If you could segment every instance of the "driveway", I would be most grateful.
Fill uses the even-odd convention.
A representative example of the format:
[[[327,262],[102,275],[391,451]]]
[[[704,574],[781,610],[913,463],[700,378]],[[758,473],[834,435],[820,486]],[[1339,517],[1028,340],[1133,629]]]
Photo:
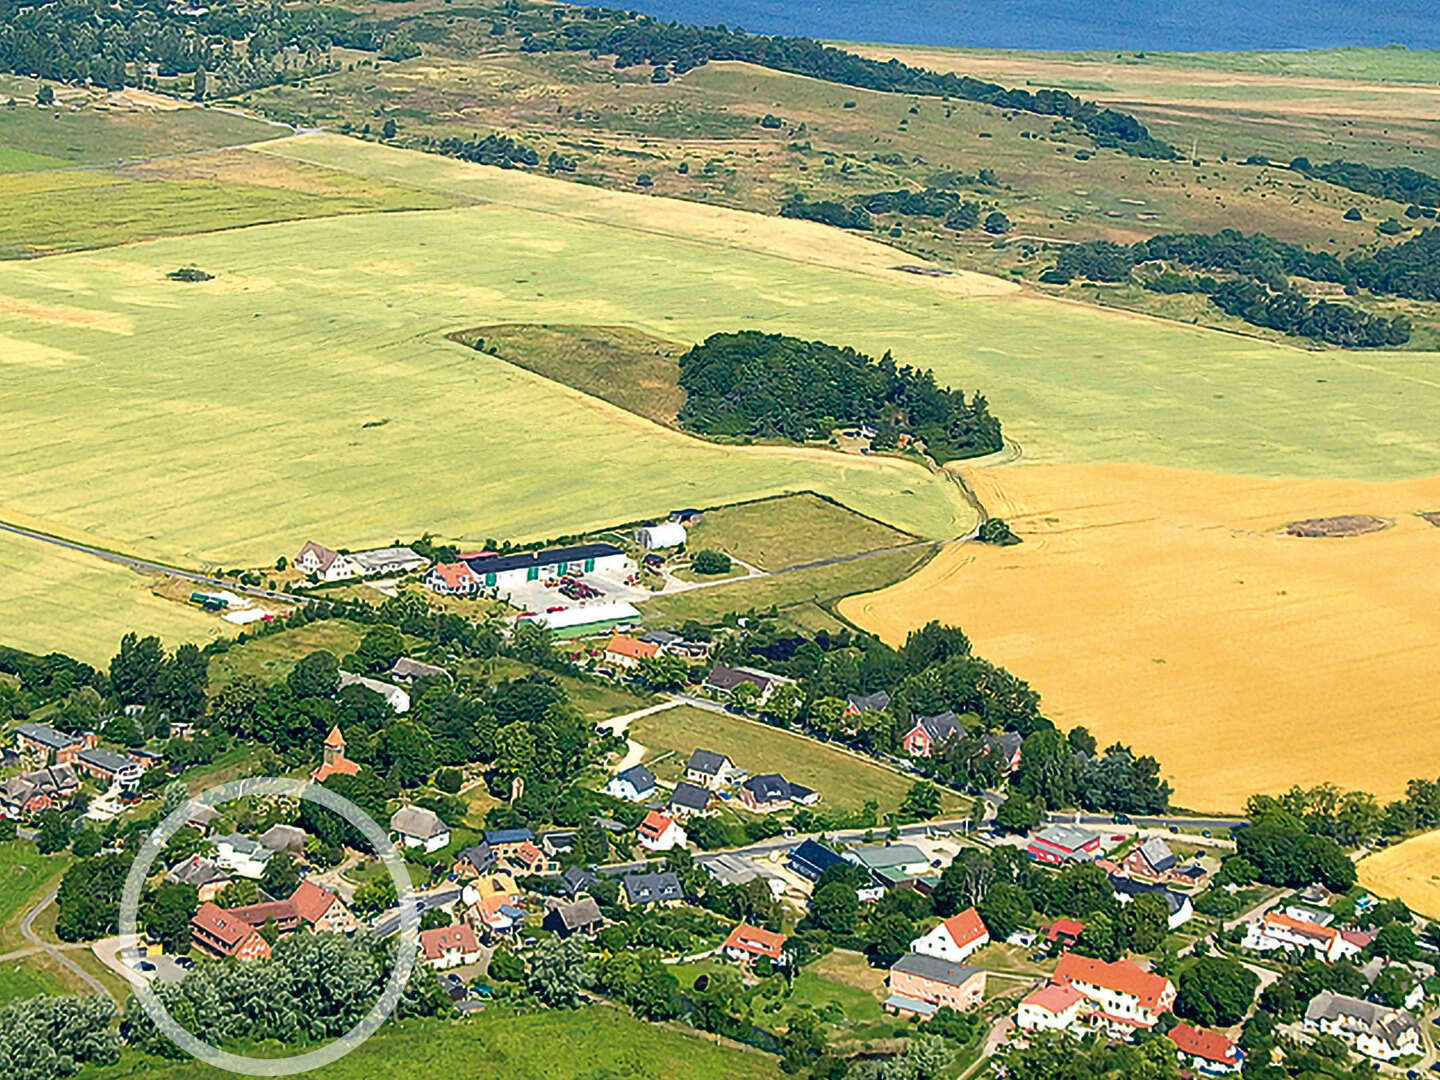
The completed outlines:
[[[59,889],[52,891],[24,916],[21,925],[22,934],[35,945],[40,947],[61,965],[100,995],[109,996],[107,988],[72,960],[57,946],[41,939],[33,928],[34,919],[55,901]]]
[[[625,754],[613,769],[616,775],[642,762],[647,748],[625,735],[631,721],[679,706],[683,702],[671,700],[606,720],[597,725],[598,729],[619,736],[625,736],[627,740],[627,749]]]

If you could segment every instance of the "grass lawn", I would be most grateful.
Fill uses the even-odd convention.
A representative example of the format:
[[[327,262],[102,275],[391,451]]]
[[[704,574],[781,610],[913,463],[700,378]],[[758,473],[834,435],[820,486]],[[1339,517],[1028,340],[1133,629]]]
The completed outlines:
[[[557,679],[571,703],[576,705],[588,719],[597,721],[643,708],[660,700],[653,696],[637,694],[626,688],[601,680],[592,681],[546,672]],[[462,660],[456,666],[457,671],[492,683],[524,677],[541,669],[506,656],[484,660]]]
[[[673,780],[694,748],[703,747],[729,755],[737,765],[753,774],[774,771],[822,793],[820,807],[833,806],[845,809],[860,809],[868,798],[878,801],[882,814],[895,810],[914,780],[872,762],[827,745],[757,722],[686,705],[642,717],[632,723],[628,735],[647,748],[647,762],[668,752],[674,755],[659,765],[657,774]],[[956,796],[945,794],[945,810],[955,810],[960,804]]]
[[[680,1076],[688,1080],[780,1080],[779,1060],[769,1055],[718,1045],[709,1039],[666,1026],[645,1023],[618,1009],[596,1004],[570,1012],[548,1010],[521,1016],[496,1008],[453,1023],[430,1020],[391,1021],[381,1032],[342,1060],[312,1074],[321,1080],[400,1080],[413,1077],[503,1075],[509,1080],[594,1080],[608,1075],[655,1079]],[[142,1077],[146,1080],[219,1080],[230,1075],[190,1060],[174,1065],[127,1053],[117,1065],[86,1072],[96,1080]]]
[[[792,609],[801,625],[836,626],[836,621],[822,605],[853,594],[881,588],[902,580],[930,558],[931,548],[879,553],[857,560],[651,598],[641,605],[644,621],[651,625],[678,625],[691,618],[704,623],[716,623],[729,613],[768,609],[772,604],[780,610],[783,619]]]
[[[0,843],[0,953],[26,947],[30,944],[20,932],[20,920],[48,891],[56,887],[70,859],[68,855],[46,856],[39,854],[32,841],[18,839]]]
[[[253,675],[272,683],[282,681],[301,658],[315,651],[330,651],[339,659],[354,651],[366,630],[360,624],[340,619],[328,619],[246,641],[211,658],[209,668],[210,686],[217,689],[241,675]]]
[[[674,427],[686,393],[678,386],[678,358],[691,344],[666,340],[620,326],[502,324],[478,327],[453,336],[468,347],[481,340],[486,351],[528,370],[594,396],[663,425]]]
[[[721,507],[707,511],[702,521],[690,530],[687,545],[692,551],[712,547],[766,570],[773,571],[828,558],[850,555],[913,542],[914,537],[808,493]]]
[[[0,1004],[13,1000],[39,996],[64,994],[70,992],[70,986],[64,979],[49,969],[58,967],[52,959],[43,953],[39,953],[19,959],[0,962]]]

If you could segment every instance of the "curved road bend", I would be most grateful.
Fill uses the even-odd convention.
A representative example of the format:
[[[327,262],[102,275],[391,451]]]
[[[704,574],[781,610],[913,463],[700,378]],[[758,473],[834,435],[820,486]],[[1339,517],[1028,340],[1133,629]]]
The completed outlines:
[[[79,553],[85,554],[141,572],[165,574],[199,584],[218,586],[242,594],[291,603],[304,604],[310,602],[307,598],[281,591],[243,585],[235,581],[211,576],[195,571],[189,571],[161,563],[129,556],[69,540],[47,533],[0,521],[0,532],[5,532]]]
[[[110,996],[107,988],[68,957],[57,947],[43,940],[33,931],[33,923],[36,917],[57,898],[58,888],[53,890],[25,915],[21,924],[22,934],[35,945],[42,949],[60,964],[100,995]]]

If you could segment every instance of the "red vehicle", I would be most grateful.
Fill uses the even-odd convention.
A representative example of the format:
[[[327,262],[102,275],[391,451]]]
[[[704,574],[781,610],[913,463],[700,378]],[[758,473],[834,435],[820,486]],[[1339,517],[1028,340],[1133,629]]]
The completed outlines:
[[[547,608],[547,612],[552,613],[566,610],[565,605],[555,605]]]

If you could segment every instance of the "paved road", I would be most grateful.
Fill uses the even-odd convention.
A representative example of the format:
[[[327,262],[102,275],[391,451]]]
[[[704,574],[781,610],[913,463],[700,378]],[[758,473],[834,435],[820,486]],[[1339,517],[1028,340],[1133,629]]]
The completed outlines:
[[[1172,825],[1178,828],[1209,828],[1213,830],[1229,829],[1247,822],[1241,818],[1215,818],[1163,815],[1159,816],[1131,816],[1129,824],[1138,828],[1167,828]],[[1081,814],[1057,812],[1048,814],[1047,819],[1050,823],[1059,823],[1104,826],[1114,825],[1113,815]],[[991,793],[987,793],[987,799],[993,798]]]
[[[55,901],[59,889],[52,891],[24,916],[21,925],[22,934],[30,941],[41,948],[60,964],[80,979],[98,994],[109,997],[107,988],[67,956],[58,948],[40,938],[33,930],[33,922],[39,914]]]
[[[166,574],[200,584],[219,586],[238,593],[290,603],[303,604],[310,602],[306,597],[263,588],[243,585],[231,579],[220,578],[122,554],[68,540],[43,532],[0,521],[0,531],[6,532],[105,560],[137,571]]]
[[[430,909],[443,907],[459,899],[462,892],[462,888],[450,886],[427,894],[416,894],[415,899],[417,916]],[[381,914],[372,925],[373,932],[379,937],[386,937],[399,932],[402,912],[397,908]]]

